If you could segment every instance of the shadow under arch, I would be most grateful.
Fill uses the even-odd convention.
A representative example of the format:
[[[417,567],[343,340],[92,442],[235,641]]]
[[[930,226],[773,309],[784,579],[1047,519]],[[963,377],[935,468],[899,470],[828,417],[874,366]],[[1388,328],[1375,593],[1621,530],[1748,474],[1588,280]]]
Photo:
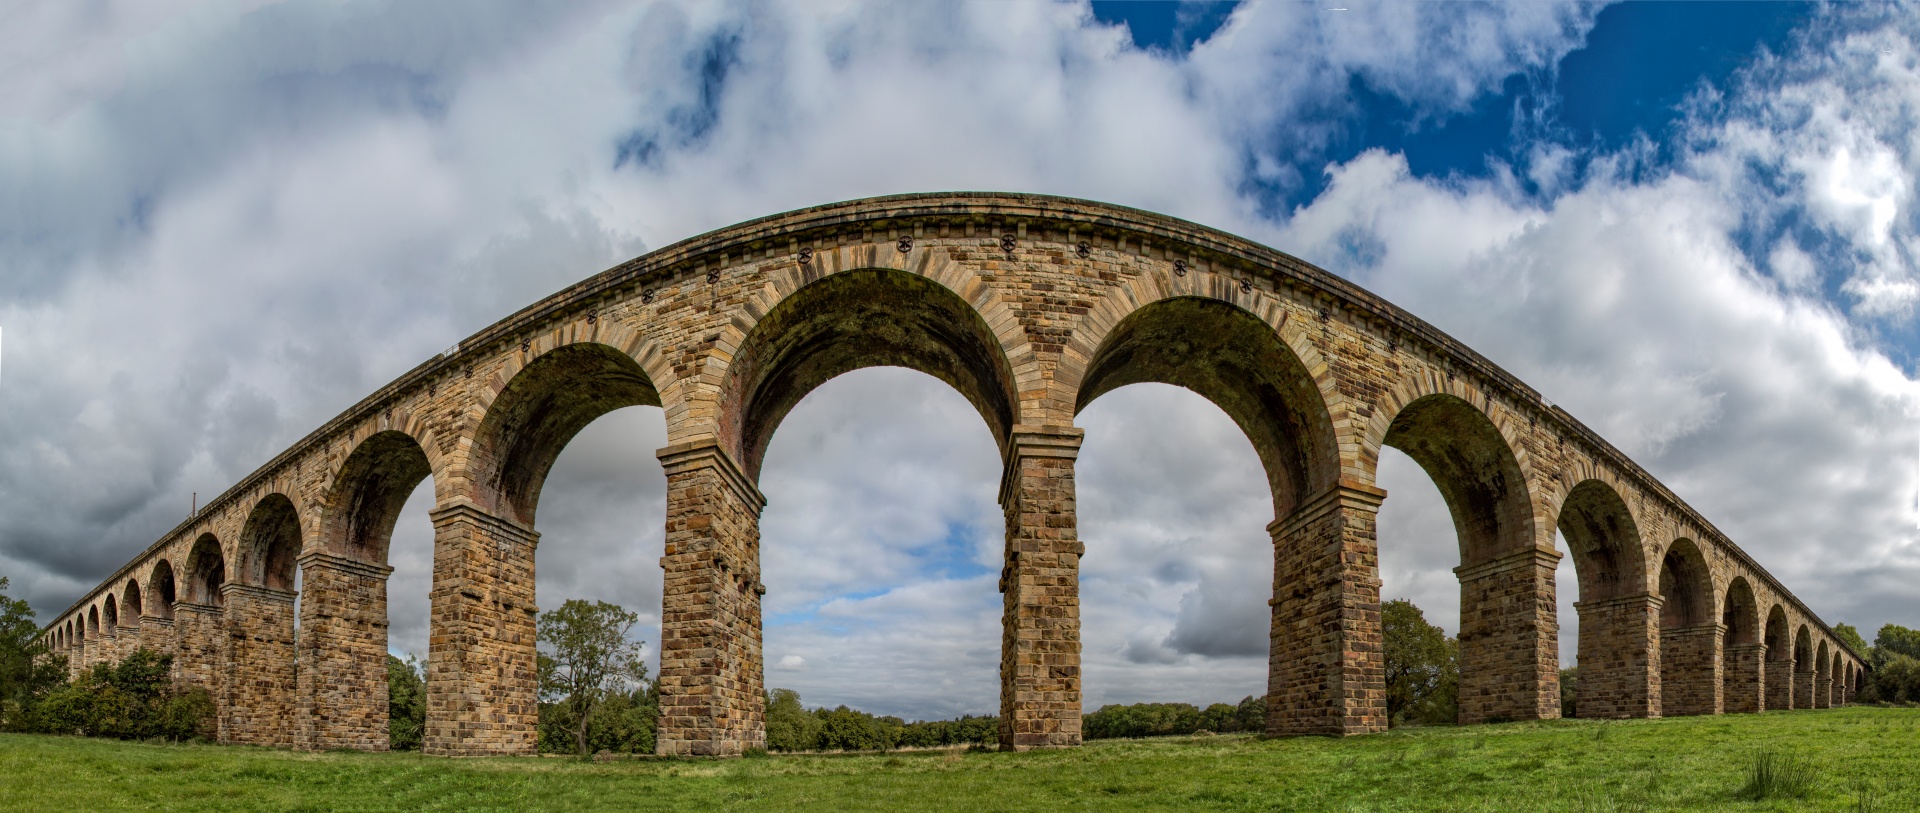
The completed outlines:
[[[1377,647],[1341,643],[1354,656],[1326,664],[1314,655],[1327,647],[1326,635],[1353,635],[1365,625],[1358,608],[1379,605],[1377,568],[1373,560],[1373,515],[1382,494],[1371,487],[1340,488],[1337,438],[1323,394],[1303,362],[1273,326],[1252,312],[1218,299],[1176,295],[1144,304],[1117,321],[1090,355],[1075,394],[1075,415],[1106,393],[1136,383],[1162,383],[1190,390],[1218,406],[1250,440],[1266,476],[1276,518],[1268,529],[1275,545],[1274,585],[1269,638],[1267,729],[1270,733],[1347,733],[1385,728],[1384,694],[1376,676],[1383,667]],[[1329,533],[1347,535],[1345,544],[1329,546],[1324,538]],[[1354,559],[1339,556],[1341,547],[1364,547]]]
[[[927,374],[954,388],[984,419],[1003,461],[1010,461],[1012,440],[1019,417],[1019,394],[1002,343],[977,309],[945,285],[914,273],[881,267],[858,267],[807,280],[771,306],[745,332],[718,383],[717,451],[681,444],[662,451],[669,478],[667,581],[667,607],[690,600],[713,606],[726,627],[708,631],[677,619],[670,609],[662,629],[661,679],[689,687],[685,702],[704,708],[699,713],[736,720],[722,749],[764,747],[764,672],[758,662],[763,637],[758,523],[765,499],[756,488],[768,446],[779,425],[799,402],[824,383],[843,374],[870,367],[899,367]],[[663,720],[659,753],[701,753],[714,746],[711,735]],[[718,658],[747,665],[728,677],[738,688],[717,686],[715,677],[702,673],[702,651],[716,651]],[[1011,746],[1015,711],[1002,655],[1002,746]],[[708,571],[692,553],[718,559],[717,575],[676,581],[676,574]],[[719,505],[700,506],[694,496],[706,488],[680,484],[711,483],[722,498]],[[1029,618],[1014,611],[1018,591],[1007,592],[1005,624]],[[1015,548],[1017,512],[1008,509],[1009,549]],[[1078,648],[1070,654],[1071,681],[1077,693]],[[1077,701],[1071,728],[1077,743]],[[680,519],[699,516],[697,526]]]
[[[551,468],[569,441],[595,419],[615,410],[632,406],[662,406],[658,388],[638,362],[622,350],[599,342],[565,344],[542,354],[517,371],[490,404],[475,436],[475,450],[469,463],[481,507],[529,527],[533,526],[540,491]]]
[[[1827,641],[1823,639],[1818,643],[1815,659],[1813,690],[1814,696],[1812,708],[1827,708],[1831,706],[1833,667],[1837,660]]]
[[[231,638],[226,700],[228,741],[279,747],[295,746],[296,727],[285,723],[297,717],[299,691],[296,641],[296,566],[303,548],[299,515],[291,499],[280,493],[270,493],[256,501],[242,528],[235,551],[235,582],[227,588],[229,607],[225,620]]]
[[[1762,624],[1758,602],[1746,576],[1736,576],[1729,582],[1719,619],[1723,629],[1722,687],[1723,711],[1730,713],[1754,713],[1765,709],[1766,663]]]
[[[1551,613],[1552,602],[1515,603],[1506,599],[1517,589],[1535,590],[1552,583],[1557,555],[1539,550],[1532,499],[1513,447],[1483,408],[1452,392],[1432,392],[1414,397],[1389,418],[1379,444],[1401,450],[1419,466],[1441,494],[1451,516],[1459,554],[1460,599],[1458,721],[1464,724],[1503,720],[1559,717],[1557,624]]]
[[[1718,619],[1711,572],[1697,543],[1682,537],[1671,542],[1661,560],[1658,585],[1662,602],[1660,610],[1661,715],[1666,716],[1716,715],[1722,711],[1722,628]]]
[[[1808,626],[1803,623],[1798,626],[1793,638],[1793,708],[1814,708],[1814,682],[1815,668],[1812,637]]]
[[[1613,486],[1600,479],[1584,479],[1573,486],[1562,500],[1556,524],[1573,557],[1580,597],[1574,604],[1579,619],[1578,658],[1579,679],[1576,686],[1576,711],[1579,718],[1639,718],[1656,716],[1660,713],[1658,599],[1646,590],[1641,531],[1630,509]]]
[[[219,541],[210,533],[202,533],[190,548],[186,566],[187,573],[185,601],[214,608],[222,607],[224,603],[221,588],[226,582],[227,568]]]
[[[996,335],[974,307],[939,282],[896,269],[861,268],[838,272],[807,283],[780,301],[747,332],[720,385],[722,441],[750,480],[757,480],[767,445],[782,419],[806,394],[838,375],[867,367],[896,366],[926,373],[952,386],[978,410],[1004,452],[1018,417],[1019,396],[1010,364]]]
[[[171,622],[175,617],[174,607],[177,600],[177,591],[173,567],[168,559],[159,559],[153,566],[149,572],[148,580],[149,590],[154,600],[153,613],[156,618]]]
[[[422,746],[429,753],[453,755],[535,752],[537,738],[536,557],[539,535],[534,529],[537,507],[548,476],[565,447],[587,426],[608,413],[631,406],[662,406],[659,386],[634,353],[651,353],[638,339],[633,353],[602,341],[569,342],[543,351],[508,369],[496,393],[481,392],[484,409],[463,466],[453,477],[456,489],[464,476],[470,502],[447,502],[443,493],[431,515],[435,528],[434,575],[429,599],[431,639],[458,642],[453,646],[428,646],[426,680],[430,694],[467,698],[466,705],[428,704]],[[482,742],[474,738],[471,720],[491,719],[490,730],[505,742]]]
[[[131,626],[138,627],[145,614],[144,609],[144,597],[138,579],[131,578],[123,585],[122,592],[123,613],[127,614],[132,622]]]
[[[286,527],[287,516],[273,504],[257,505],[259,542],[268,546],[260,558],[263,579],[271,576],[272,545],[300,544],[304,551],[296,559],[300,579],[293,745],[310,750],[347,749],[383,751],[389,749],[387,663],[389,545],[400,511],[414,488],[433,474],[432,464],[419,442],[405,431],[377,431],[358,441],[339,467],[321,502],[317,541],[299,540],[297,514],[291,532]]]

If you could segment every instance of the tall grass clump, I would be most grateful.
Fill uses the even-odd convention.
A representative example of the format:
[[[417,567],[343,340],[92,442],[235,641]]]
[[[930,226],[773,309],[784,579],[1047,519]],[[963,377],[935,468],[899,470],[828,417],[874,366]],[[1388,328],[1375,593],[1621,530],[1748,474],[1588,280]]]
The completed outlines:
[[[1748,767],[1746,782],[1735,795],[1750,802],[1774,799],[1805,799],[1811,792],[1817,779],[1815,767],[1806,759],[1789,754],[1781,754],[1769,750],[1757,753]]]

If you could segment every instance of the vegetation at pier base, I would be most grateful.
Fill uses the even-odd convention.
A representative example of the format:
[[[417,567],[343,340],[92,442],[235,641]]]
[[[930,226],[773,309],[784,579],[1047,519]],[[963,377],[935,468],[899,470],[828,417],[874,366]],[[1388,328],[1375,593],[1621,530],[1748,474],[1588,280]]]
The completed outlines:
[[[849,755],[777,753],[732,760],[499,758],[451,759],[411,753],[315,753],[195,744],[175,745],[42,735],[0,734],[0,810],[17,811],[475,811],[936,811],[1546,811],[1905,811],[1920,807],[1920,708],[1849,707],[1833,709],[1615,722],[1573,720],[1470,726],[1409,727],[1361,737],[1266,739],[1244,734],[1091,741],[1079,749],[1017,753],[958,749]]]

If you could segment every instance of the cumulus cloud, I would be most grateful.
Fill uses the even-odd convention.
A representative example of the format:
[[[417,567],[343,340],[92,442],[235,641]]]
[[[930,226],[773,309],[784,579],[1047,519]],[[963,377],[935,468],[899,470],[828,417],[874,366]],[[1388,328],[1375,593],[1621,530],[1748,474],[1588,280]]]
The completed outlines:
[[[1411,110],[1410,128],[1445,119],[1516,74],[1549,70],[1593,25],[1592,7],[1552,4],[1367,6],[1337,16],[1290,4],[1246,4],[1187,54],[1144,51],[1081,4],[232,4],[40,4],[12,14],[0,45],[0,317],[8,338],[0,410],[0,568],[41,612],[56,612],[204,500],[388,379],[530,301],[652,247],[744,219],[826,201],[913,190],[996,189],[1077,195],[1157,210],[1249,235],[1347,275],[1459,337],[1549,394],[1656,472],[1832,620],[1891,621],[1915,596],[1913,315],[1915,23],[1904,9],[1841,9],[1819,17],[1801,49],[1763,59],[1734,87],[1698,98],[1670,165],[1539,142],[1528,165],[1481,180],[1416,178],[1395,154],[1370,153],[1327,169],[1325,192],[1295,212],[1265,202],[1324,170],[1323,146],[1350,125],[1355,83]],[[995,710],[999,643],[997,455],[976,413],[953,391],[919,373],[878,369],[837,378],[800,405],[774,437],[763,477],[768,680],[807,698],[915,717]],[[1230,700],[1262,690],[1271,503],[1251,447],[1219,410],[1183,390],[1140,384],[1090,405],[1080,472],[1087,703]],[[542,498],[539,603],[598,598],[637,609],[657,652],[664,426],[659,409],[632,408],[596,421],[559,459]],[[1457,625],[1456,549],[1440,495],[1409,459],[1383,458],[1382,570],[1386,595],[1411,597],[1445,628]],[[425,490],[408,503],[392,549],[393,648],[424,654],[431,543]]]

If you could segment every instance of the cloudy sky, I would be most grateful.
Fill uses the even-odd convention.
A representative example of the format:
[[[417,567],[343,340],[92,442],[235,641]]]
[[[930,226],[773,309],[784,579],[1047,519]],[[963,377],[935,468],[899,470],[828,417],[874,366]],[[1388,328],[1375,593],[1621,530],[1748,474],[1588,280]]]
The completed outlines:
[[[620,261],[705,230],[806,205],[895,192],[983,189],[1076,195],[1159,211],[1245,235],[1343,274],[1467,342],[1603,433],[1720,526],[1830,622],[1920,624],[1920,385],[1920,214],[1920,14],[1891,6],[1435,4],[880,3],[27,2],[0,11],[0,573],[43,614],[55,613],[185,516],[192,494],[213,495],[384,382],[519,307]],[[762,481],[768,681],[818,703],[928,718],[997,709],[999,509],[997,456],[988,429],[960,396],[918,372],[872,368],[830,382],[803,401],[772,440]],[[1263,690],[1271,509],[1251,446],[1220,411],[1185,390],[1140,384],[1106,395],[1079,416],[1088,436],[1080,461],[1086,703],[1235,700]],[[642,612],[641,639],[658,643],[664,427],[659,409],[633,408],[601,418],[560,459],[542,500],[539,602],[603,598]],[[1387,454],[1380,548],[1387,597],[1410,597],[1451,633],[1458,619],[1457,550],[1440,495],[1408,458]],[[393,543],[392,646],[424,656],[430,537],[424,488],[409,504]],[[1563,652],[1573,652],[1572,569],[1562,563]]]

